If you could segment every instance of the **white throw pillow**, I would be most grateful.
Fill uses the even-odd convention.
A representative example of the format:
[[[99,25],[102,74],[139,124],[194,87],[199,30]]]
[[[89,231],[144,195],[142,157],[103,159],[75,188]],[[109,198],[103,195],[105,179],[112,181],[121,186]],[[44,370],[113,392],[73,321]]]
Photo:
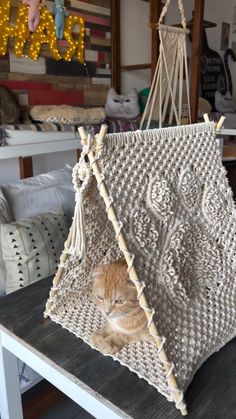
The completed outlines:
[[[75,195],[72,180],[72,169],[66,166],[65,168],[38,175],[37,176],[21,180],[15,182],[3,187],[3,190],[11,209],[12,215],[14,220],[19,220],[30,217],[50,211],[54,211],[61,207],[62,207],[70,224],[74,211]]]
[[[1,188],[0,189],[0,225],[3,223],[8,223],[12,221],[12,216],[6,199]],[[2,257],[1,245],[0,247],[0,295],[4,294],[5,290],[5,278],[6,274],[5,267]]]
[[[2,251],[2,256],[5,264],[6,272],[6,293],[11,292],[44,278],[54,274],[58,266],[61,253],[64,247],[64,243],[68,235],[68,225],[64,213],[61,209],[58,213],[52,212],[43,214],[20,221],[6,224],[1,224],[0,229],[0,236]]]

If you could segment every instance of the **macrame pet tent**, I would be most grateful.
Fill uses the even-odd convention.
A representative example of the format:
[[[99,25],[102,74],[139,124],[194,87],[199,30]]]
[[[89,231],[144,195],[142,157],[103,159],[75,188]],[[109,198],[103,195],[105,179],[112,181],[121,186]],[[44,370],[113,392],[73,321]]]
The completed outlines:
[[[167,0],[163,8],[158,24],[150,24],[158,29],[160,42],[159,49],[159,56],[149,95],[141,121],[141,129],[146,123],[146,128],[149,128],[152,120],[158,120],[160,128],[168,115],[168,125],[181,125],[182,111],[191,123],[189,91],[189,82],[187,58],[186,43],[186,34],[190,33],[186,26],[183,4],[182,0],[178,0],[178,6],[181,16],[182,27],[169,26],[162,24],[164,18],[168,10],[171,0]],[[187,109],[184,110],[183,97],[184,75],[186,79]]]
[[[184,126],[106,135],[104,126],[96,139],[87,136],[81,127],[80,134],[84,146],[80,161],[74,168],[73,176],[76,189],[76,205],[73,223],[46,306],[45,315],[88,342],[92,333],[103,326],[104,319],[91,300],[92,271],[96,266],[119,259],[123,254],[127,262],[130,278],[136,286],[138,299],[147,316],[149,330],[156,343],[139,343],[127,345],[112,357],[152,384],[170,401],[174,401],[184,416],[187,412],[183,395],[197,370],[206,359],[236,335],[235,293],[236,245],[236,213],[231,193],[216,145],[214,122]],[[87,154],[89,164],[84,160]],[[84,181],[80,187],[81,176]]]

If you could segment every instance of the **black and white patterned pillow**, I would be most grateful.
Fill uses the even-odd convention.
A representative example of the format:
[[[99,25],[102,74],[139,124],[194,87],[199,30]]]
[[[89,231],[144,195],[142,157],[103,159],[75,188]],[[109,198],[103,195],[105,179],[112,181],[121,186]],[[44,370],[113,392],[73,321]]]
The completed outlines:
[[[2,255],[6,269],[6,293],[9,293],[36,281],[54,274],[59,263],[61,253],[64,247],[64,243],[68,234],[68,227],[65,215],[62,210],[55,212],[50,212],[29,218],[24,220],[6,224],[1,224],[0,229],[0,235],[2,251]]]
[[[0,188],[0,225],[3,223],[8,223],[12,221],[13,221],[12,215],[6,198],[2,190],[2,188]],[[2,258],[2,254],[1,245],[0,248],[0,295],[1,295],[5,293],[5,280],[6,274],[5,269],[4,262]]]

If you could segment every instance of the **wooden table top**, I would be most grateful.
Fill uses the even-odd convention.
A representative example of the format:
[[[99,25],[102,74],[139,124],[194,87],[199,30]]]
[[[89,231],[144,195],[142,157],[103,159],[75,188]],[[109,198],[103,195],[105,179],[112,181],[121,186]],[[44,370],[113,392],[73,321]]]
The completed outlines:
[[[42,317],[51,284],[51,279],[45,279],[4,297],[0,301],[0,328],[3,327],[28,344],[64,370],[83,382],[119,408],[128,415],[136,419],[173,419],[182,417],[173,404],[169,402],[145,381],[109,357],[104,356],[91,348],[80,339],[50,320]],[[186,401],[189,412],[188,419],[236,419],[236,339],[234,339],[220,351],[209,358],[196,375],[186,394]]]

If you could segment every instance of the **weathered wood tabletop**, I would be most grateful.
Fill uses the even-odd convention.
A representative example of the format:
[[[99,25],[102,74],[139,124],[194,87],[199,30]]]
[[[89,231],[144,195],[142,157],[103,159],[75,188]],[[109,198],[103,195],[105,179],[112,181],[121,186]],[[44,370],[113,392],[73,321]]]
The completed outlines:
[[[51,283],[51,279],[45,279],[0,299],[0,326],[5,328],[67,372],[78,378],[131,417],[139,419],[149,419],[153,418],[168,419],[181,418],[173,403],[169,402],[145,381],[118,363],[92,349],[82,341],[49,319],[43,319],[43,312]],[[186,399],[189,412],[188,419],[236,419],[236,338],[214,355],[200,368],[186,394]]]

